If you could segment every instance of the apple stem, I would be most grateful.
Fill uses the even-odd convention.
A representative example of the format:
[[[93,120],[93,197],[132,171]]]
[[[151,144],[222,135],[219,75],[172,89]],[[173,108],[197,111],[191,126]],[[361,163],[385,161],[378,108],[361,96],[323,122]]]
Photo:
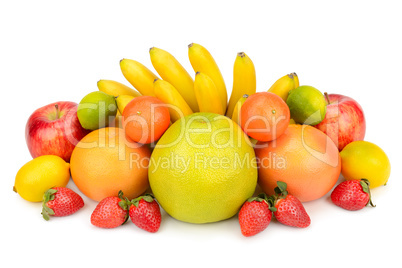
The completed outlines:
[[[329,96],[327,92],[324,92],[324,95],[326,99],[327,103],[328,106],[330,103],[330,101]]]
[[[55,104],[56,112],[56,120],[59,119],[59,109],[58,104]]]

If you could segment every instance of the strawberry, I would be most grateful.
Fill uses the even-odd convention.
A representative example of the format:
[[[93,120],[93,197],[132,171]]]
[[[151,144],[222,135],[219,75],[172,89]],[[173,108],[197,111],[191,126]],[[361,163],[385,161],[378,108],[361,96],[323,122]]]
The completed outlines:
[[[341,183],[335,188],[331,194],[331,199],[334,204],[347,210],[351,210],[352,211],[361,209],[370,204],[371,206],[375,207],[371,200],[371,195],[369,187],[369,181],[366,179],[359,180],[351,180],[345,181]]]
[[[241,231],[244,236],[249,237],[257,234],[261,232],[267,228],[272,218],[272,212],[269,204],[266,199],[267,199],[266,194],[260,194],[259,196],[250,198],[243,204],[239,212],[238,217]]]
[[[81,196],[76,193],[72,190],[68,188],[62,187],[54,187],[47,190],[44,194],[43,198],[42,211],[42,215],[45,220],[49,220],[49,216],[54,216],[58,217],[71,215],[77,211],[84,206],[84,202]]]
[[[114,228],[119,226],[123,224],[127,221],[128,217],[128,212],[129,202],[125,199],[123,199],[123,194],[121,190],[118,195],[118,197],[116,196],[107,197],[101,200],[96,207],[91,216],[91,223],[97,227],[106,228]]]
[[[153,233],[157,232],[160,226],[161,222],[161,214],[160,209],[158,204],[154,198],[151,194],[147,194],[136,198],[131,201],[131,205],[129,209],[129,215],[131,220],[134,224],[140,228],[149,232]]]
[[[276,219],[281,223],[290,226],[304,228],[309,226],[311,222],[310,218],[300,200],[295,197],[287,192],[287,184],[278,180],[277,185],[279,186],[274,189],[276,194],[270,197],[269,201],[275,208],[273,213]]]

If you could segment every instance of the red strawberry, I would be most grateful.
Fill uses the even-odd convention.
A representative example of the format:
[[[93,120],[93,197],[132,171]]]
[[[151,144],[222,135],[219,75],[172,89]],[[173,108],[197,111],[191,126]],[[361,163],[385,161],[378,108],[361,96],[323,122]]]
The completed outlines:
[[[131,205],[129,211],[129,215],[133,223],[140,228],[149,232],[153,233],[157,232],[160,226],[161,222],[161,215],[159,205],[151,194],[147,194],[134,199],[131,201]]]
[[[287,186],[285,182],[278,181],[277,183],[278,187],[275,188],[275,195],[269,198],[276,209],[274,213],[275,218],[281,223],[290,226],[304,228],[309,226],[311,222],[310,218],[300,200],[286,191]]]
[[[352,210],[350,211],[359,210],[363,208],[369,204],[374,207],[374,206],[371,200],[371,196],[369,186],[369,181],[366,179],[362,179],[360,180],[351,180],[345,181],[341,183],[335,188],[331,194],[331,199],[334,204],[347,210]]]
[[[272,218],[272,212],[268,203],[266,199],[266,195],[262,194],[257,197],[253,197],[249,199],[244,203],[239,212],[239,222],[242,234],[247,237],[255,235],[261,232],[266,229],[270,222]]]
[[[107,197],[100,201],[93,212],[91,216],[91,223],[97,227],[106,228],[114,228],[119,226],[123,224],[127,221],[128,217],[128,204],[127,200],[123,199],[123,194],[121,190],[118,197],[116,196]]]
[[[68,188],[62,187],[53,187],[45,192],[44,197],[43,195],[42,215],[45,220],[49,220],[49,216],[55,216],[57,217],[70,215],[74,213],[84,206],[84,202],[81,196],[76,193],[72,190]]]

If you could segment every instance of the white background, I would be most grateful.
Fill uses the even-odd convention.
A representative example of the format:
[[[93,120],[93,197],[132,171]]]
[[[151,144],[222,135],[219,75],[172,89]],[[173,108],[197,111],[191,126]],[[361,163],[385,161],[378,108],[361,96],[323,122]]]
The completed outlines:
[[[273,267],[277,265],[312,267],[350,267],[354,264],[360,267],[398,266],[401,240],[399,193],[401,188],[400,135],[396,125],[400,125],[402,44],[400,39],[402,21],[398,1],[258,1],[204,1],[140,1],[126,1],[68,1],[63,4],[57,1],[5,1],[0,4],[1,40],[0,44],[1,88],[3,123],[1,127],[2,157],[0,242],[2,246],[0,264],[10,263],[18,267],[36,267],[56,264],[61,267],[103,267],[120,266],[138,267],[145,264],[156,267],[216,267],[220,265],[240,267]],[[311,226],[305,229],[290,228],[273,221],[264,232],[248,239],[241,235],[237,217],[218,223],[199,225],[178,222],[164,213],[159,233],[151,234],[137,228],[131,223],[112,230],[99,229],[91,225],[89,220],[96,203],[84,197],[85,207],[71,217],[51,219],[48,223],[40,217],[41,204],[26,202],[12,191],[15,175],[20,167],[32,158],[25,144],[24,131],[26,120],[34,110],[55,101],[79,101],[87,93],[97,90],[96,83],[99,79],[113,79],[129,85],[120,72],[119,60],[123,58],[136,59],[152,69],[148,49],[154,46],[170,51],[188,71],[193,72],[187,56],[187,45],[192,42],[202,44],[211,52],[220,67],[230,91],[232,84],[232,69],[237,52],[245,51],[254,62],[257,74],[257,91],[266,91],[275,80],[289,72],[298,72],[301,84],[314,86],[322,91],[347,95],[358,101],[364,109],[367,122],[366,139],[382,147],[391,160],[392,170],[388,185],[374,190],[372,194],[376,208],[366,208],[357,212],[346,211],[332,205],[327,196],[304,205],[312,220]],[[69,186],[77,190],[71,181]]]

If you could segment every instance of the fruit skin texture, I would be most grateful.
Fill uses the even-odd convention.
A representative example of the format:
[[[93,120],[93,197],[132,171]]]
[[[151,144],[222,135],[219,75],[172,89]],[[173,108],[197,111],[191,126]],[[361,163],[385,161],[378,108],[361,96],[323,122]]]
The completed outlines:
[[[123,75],[142,95],[147,96],[155,96],[153,89],[153,81],[159,77],[156,75],[145,66],[139,62],[134,60],[128,59],[122,59],[120,62],[120,67]]]
[[[348,144],[340,153],[342,161],[342,174],[346,180],[357,180],[363,178],[367,179],[370,183],[370,187],[371,189],[387,184],[391,171],[390,161],[384,151],[378,146],[373,143],[366,141],[355,141]]]
[[[180,94],[175,87],[168,82],[160,79],[155,79],[154,84],[154,90],[156,97],[165,103],[168,104],[171,121],[174,122],[185,116],[192,114],[193,112],[191,108]]]
[[[290,112],[288,107],[284,101],[276,94],[268,92],[260,92],[249,96],[242,106],[241,108],[240,121],[241,126],[244,132],[251,137],[260,141],[269,141],[277,139],[288,127],[290,118]]]
[[[317,89],[311,86],[299,86],[299,87],[290,91],[286,102],[289,107],[291,116],[297,123],[311,125],[315,125],[321,122],[325,118],[326,112],[326,101],[323,94]]]
[[[225,111],[220,98],[219,93],[213,81],[210,77],[203,73],[197,72],[195,77],[194,88],[200,112],[206,112],[219,114],[224,115]]]
[[[127,197],[131,199],[140,195],[149,187],[147,172],[150,155],[150,149],[144,145],[128,141],[123,129],[115,128],[103,128],[92,132],[82,139],[73,152],[71,159],[71,176],[79,190],[88,197],[96,201],[99,201],[108,196],[116,196],[121,189]]]
[[[64,187],[67,185],[70,178],[69,163],[67,163],[60,157],[52,155],[43,155],[45,156],[40,156],[28,162],[18,170],[15,180],[14,189],[23,199],[32,202],[41,202],[44,194],[50,187]]]
[[[161,215],[159,206],[155,199],[150,195],[146,195],[135,199],[131,201],[131,205],[129,209],[129,215],[132,222],[138,227],[144,230],[149,232],[154,233],[158,231],[161,223]]]
[[[239,222],[242,234],[247,237],[253,236],[261,232],[267,228],[271,221],[273,212],[270,209],[270,207],[267,202],[263,199],[251,198],[243,204],[239,212]]]
[[[116,81],[110,80],[99,80],[97,83],[98,89],[103,92],[110,95],[117,97],[121,95],[126,95],[130,96],[135,97],[141,96],[141,94],[133,89],[123,84]]]
[[[238,125],[225,116],[209,113],[196,113],[178,120],[169,128],[158,142],[152,154],[149,169],[149,179],[152,192],[164,210],[173,217],[179,220],[192,223],[203,223],[220,221],[232,217],[237,213],[241,206],[254,192],[257,180],[257,172],[254,151],[247,137]]]
[[[132,140],[144,144],[149,144],[159,139],[169,126],[170,122],[170,117],[169,110],[164,103],[155,97],[147,96],[141,96],[130,101],[124,109],[123,116],[123,127],[127,136]]]
[[[362,209],[370,203],[373,206],[370,199],[370,194],[369,187],[367,181],[363,180],[348,180],[350,181],[345,181],[341,183],[335,188],[331,194],[331,199],[334,204],[347,210],[353,211]]]
[[[91,215],[91,223],[95,226],[102,228],[115,228],[123,224],[127,221],[128,217],[128,211],[126,201],[122,199],[119,193],[119,197],[115,196],[106,197],[100,201]]]
[[[227,92],[225,83],[222,75],[217,64],[212,56],[208,50],[204,47],[200,45],[195,43],[191,43],[188,47],[188,54],[190,62],[195,72],[200,72],[204,73],[213,80],[214,85],[215,84],[216,88],[223,111],[225,112],[227,107]]]
[[[258,160],[259,184],[264,192],[270,195],[273,194],[278,180],[287,183],[288,191],[298,198],[302,202],[312,201],[321,197],[328,193],[336,183],[339,177],[341,169],[341,159],[337,148],[330,138],[320,131],[308,125],[289,125],[285,132],[277,139],[266,143],[261,142],[257,143],[255,150]]]
[[[277,201],[275,205],[276,211],[273,212],[276,219],[281,223],[290,226],[294,227],[305,228],[309,226],[311,222],[311,220],[300,200],[291,194],[287,194],[285,198],[281,198]]]
[[[298,85],[296,86],[295,78],[293,74],[288,74],[280,78],[269,88],[268,92],[274,93],[280,97],[286,102],[289,92],[289,91],[294,89],[299,86]]]
[[[335,143],[340,151],[348,144],[354,141],[363,140],[365,135],[366,125],[365,117],[361,106],[353,99],[349,97],[337,94],[329,94],[327,98],[327,104],[329,102],[324,120],[318,124],[314,126],[328,135]]]
[[[235,60],[233,71],[233,85],[231,94],[227,108],[226,112],[226,116],[232,117],[235,106],[240,98],[246,94],[250,96],[256,92],[256,76],[255,69],[254,65],[252,61],[244,52],[239,52]]]
[[[170,83],[180,94],[188,104],[192,110],[192,111],[197,112],[199,111],[198,105],[194,90],[194,80],[180,63],[176,59],[173,55],[166,51],[155,47],[152,47],[149,52],[152,64],[162,79]]]
[[[246,94],[239,99],[235,106],[231,119],[240,126],[241,125],[240,120],[240,116],[241,108],[242,106],[249,96]]]
[[[59,101],[61,102],[55,102],[35,110],[29,118],[26,124],[25,133],[26,142],[29,150],[33,158],[44,155],[56,155],[61,157],[68,163],[75,145],[90,131],[84,129],[79,122],[77,115],[77,104],[73,102]]]
[[[135,98],[134,96],[126,95],[120,95],[116,97],[116,102],[118,110],[118,114],[119,112],[121,116],[123,114],[124,110],[128,103],[129,103]]]
[[[84,202],[81,196],[72,190],[68,188],[62,187],[54,187],[45,192],[43,199],[43,204],[42,215],[45,220],[49,220],[49,216],[53,216],[57,217],[66,216],[73,214],[77,211],[84,206]]]
[[[105,93],[101,91],[96,91],[88,94],[81,100],[78,106],[77,113],[78,118],[80,123],[85,129],[94,130],[105,127],[109,125],[109,120],[115,117],[117,112],[117,107],[116,102],[114,96]]]

